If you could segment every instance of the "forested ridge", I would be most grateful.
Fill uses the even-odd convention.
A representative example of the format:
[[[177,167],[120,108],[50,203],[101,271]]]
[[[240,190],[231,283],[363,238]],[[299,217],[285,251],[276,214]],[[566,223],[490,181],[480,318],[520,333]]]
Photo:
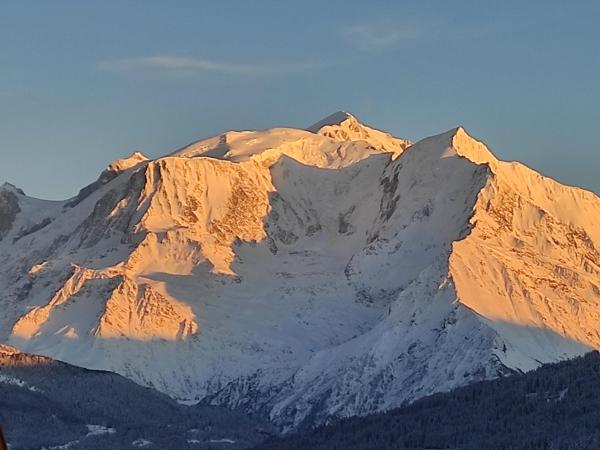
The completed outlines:
[[[338,422],[278,439],[272,439],[258,446],[260,450],[279,449],[321,449],[336,450],[359,449],[363,450],[402,449],[600,449],[600,354],[595,351],[582,357],[555,364],[547,365],[528,373],[490,381],[479,382],[450,392],[433,395],[388,412],[368,416],[345,419]]]

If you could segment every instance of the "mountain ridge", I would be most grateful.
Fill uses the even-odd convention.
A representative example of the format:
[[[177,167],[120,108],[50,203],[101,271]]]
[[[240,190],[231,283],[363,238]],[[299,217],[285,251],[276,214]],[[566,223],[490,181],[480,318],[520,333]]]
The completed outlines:
[[[84,449],[128,449],[145,446],[167,449],[181,449],[214,448],[226,436],[228,448],[237,449],[248,448],[274,433],[271,427],[262,421],[220,408],[179,405],[166,395],[138,385],[114,373],[83,369],[41,356],[23,353],[13,348],[0,345],[0,419],[10,447],[17,449],[63,448]]]
[[[434,392],[572,357],[600,346],[600,317],[594,312],[600,300],[600,258],[599,199],[549,180],[521,165],[499,161],[484,144],[459,127],[413,144],[354,122],[354,116],[345,115],[312,131],[279,128],[258,132],[229,132],[191,144],[165,157],[147,161],[141,155],[112,164],[115,169],[66,202],[45,202],[14,194],[20,212],[0,204],[0,218],[15,217],[0,239],[0,285],[7,287],[0,300],[6,314],[0,322],[0,342],[90,368],[111,370],[187,402],[200,401],[261,414],[288,431],[309,423],[323,423],[333,416],[347,416],[384,410]]]

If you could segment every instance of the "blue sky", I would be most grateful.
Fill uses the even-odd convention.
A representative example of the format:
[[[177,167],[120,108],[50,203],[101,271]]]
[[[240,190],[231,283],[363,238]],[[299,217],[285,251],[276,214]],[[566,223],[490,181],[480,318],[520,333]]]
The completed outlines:
[[[600,124],[600,1],[501,1],[242,1],[23,1],[3,2],[0,6],[0,182],[10,181],[34,196],[56,199],[69,197],[95,178],[110,161],[139,149],[152,158],[191,142],[230,129],[257,129],[275,126],[306,126],[339,109],[352,111],[361,121],[414,140],[463,124],[471,134],[486,141],[500,158],[519,160],[560,181],[600,192],[600,147],[597,136]]]

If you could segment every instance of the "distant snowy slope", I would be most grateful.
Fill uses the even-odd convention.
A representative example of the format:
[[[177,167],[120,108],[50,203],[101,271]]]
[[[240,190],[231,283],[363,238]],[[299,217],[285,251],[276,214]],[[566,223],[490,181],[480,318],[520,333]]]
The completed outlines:
[[[364,414],[390,408],[431,393],[564,359],[600,346],[600,255],[600,199],[587,191],[558,184],[517,163],[499,162],[485,145],[458,128],[413,144],[366,126],[347,113],[337,113],[306,130],[280,128],[262,131],[229,132],[193,144],[154,161],[138,153],[112,164],[95,181],[67,202],[36,201],[8,184],[0,189],[0,340],[19,348],[87,367],[114,371],[186,402],[200,401],[262,414],[286,430],[332,417]]]

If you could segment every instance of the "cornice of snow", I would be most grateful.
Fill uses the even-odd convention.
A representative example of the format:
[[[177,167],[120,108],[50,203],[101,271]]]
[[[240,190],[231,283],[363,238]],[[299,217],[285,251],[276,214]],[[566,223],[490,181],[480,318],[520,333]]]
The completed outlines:
[[[310,126],[305,129],[311,132],[316,133],[325,126],[338,125],[349,119],[358,120],[353,115],[345,111],[340,110],[326,117]]]
[[[138,151],[135,151],[129,156],[125,158],[119,159],[113,161],[107,166],[107,170],[113,172],[120,172],[131,168],[136,166],[141,163],[150,160],[144,154]]]

